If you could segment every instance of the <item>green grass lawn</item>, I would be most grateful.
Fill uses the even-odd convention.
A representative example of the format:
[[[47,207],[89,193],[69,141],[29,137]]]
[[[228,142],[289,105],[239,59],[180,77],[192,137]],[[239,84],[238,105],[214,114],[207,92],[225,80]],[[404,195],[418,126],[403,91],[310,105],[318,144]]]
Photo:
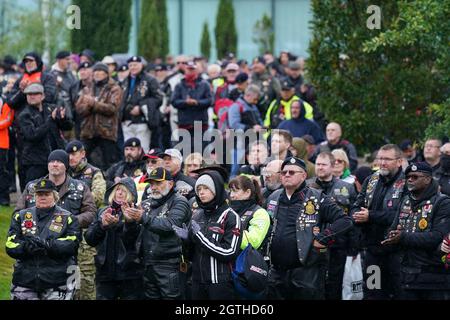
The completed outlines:
[[[7,255],[5,251],[5,245],[7,232],[9,228],[11,216],[13,209],[12,207],[0,207],[0,300],[9,300],[10,296],[9,292],[10,288],[12,272],[12,267],[14,260]]]

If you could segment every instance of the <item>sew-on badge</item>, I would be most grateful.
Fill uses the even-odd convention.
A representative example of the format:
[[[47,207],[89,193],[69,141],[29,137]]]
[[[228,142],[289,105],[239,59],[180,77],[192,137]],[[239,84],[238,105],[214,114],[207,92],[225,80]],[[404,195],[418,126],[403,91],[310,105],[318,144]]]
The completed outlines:
[[[305,210],[306,214],[311,215],[315,213],[316,211],[314,204],[312,200],[309,200],[306,205],[305,208]]]
[[[423,230],[428,226],[428,223],[426,219],[422,218],[419,222],[419,227],[422,231]]]

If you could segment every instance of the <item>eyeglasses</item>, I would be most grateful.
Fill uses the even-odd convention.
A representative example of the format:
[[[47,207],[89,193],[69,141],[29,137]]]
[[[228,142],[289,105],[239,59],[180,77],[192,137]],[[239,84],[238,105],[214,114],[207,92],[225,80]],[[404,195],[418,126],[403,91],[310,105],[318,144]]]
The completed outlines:
[[[432,145],[425,145],[424,148],[440,148],[440,146]]]
[[[152,159],[148,161],[152,164],[157,164],[158,162],[158,160],[156,159]]]
[[[410,180],[415,181],[419,179],[420,178],[422,178],[426,176],[424,175],[411,174],[411,175],[406,176],[406,180]]]
[[[341,163],[339,164],[345,163],[345,161],[341,159],[337,159],[336,158],[335,163]]]
[[[293,176],[294,175],[297,173],[301,173],[303,171],[291,170],[282,170],[281,173],[282,176],[291,175]]]
[[[394,161],[398,159],[399,158],[376,158],[377,161],[381,162],[385,161],[386,162]]]
[[[268,177],[269,177],[276,174],[280,173],[280,171],[271,171],[263,170],[261,174],[262,175]]]
[[[181,61],[180,61],[176,63],[178,64],[176,65],[185,64],[186,66],[187,62]]]

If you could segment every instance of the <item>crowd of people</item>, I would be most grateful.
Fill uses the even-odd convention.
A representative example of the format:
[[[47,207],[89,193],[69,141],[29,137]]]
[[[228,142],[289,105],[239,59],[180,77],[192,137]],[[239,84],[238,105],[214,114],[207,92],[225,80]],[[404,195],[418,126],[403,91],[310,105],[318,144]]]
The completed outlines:
[[[10,192],[19,192],[7,237],[6,252],[15,260],[10,299],[194,299],[341,299],[346,257],[362,257],[364,299],[450,299],[450,197],[450,143],[439,137],[427,138],[422,151],[409,139],[376,147],[370,162],[361,166],[355,146],[346,139],[341,125],[325,117],[316,101],[315,87],[306,82],[305,60],[285,51],[276,57],[270,54],[256,57],[249,63],[230,54],[221,61],[209,64],[203,57],[178,56],[147,62],[140,56],[131,56],[123,65],[108,56],[97,62],[93,51],[86,49],[81,54],[59,51],[51,67],[45,66],[38,53],[28,52],[18,64],[9,55],[0,62],[0,205],[10,205]],[[267,281],[255,292],[257,286],[233,275],[238,257],[251,246],[264,260]],[[218,132],[218,143],[225,147],[224,155],[208,148],[203,137]],[[367,286],[370,265],[380,267],[381,286]],[[234,139],[233,132],[254,132],[256,140]],[[79,280],[74,285],[70,270],[75,270]],[[260,275],[264,275],[264,268],[254,268]]]

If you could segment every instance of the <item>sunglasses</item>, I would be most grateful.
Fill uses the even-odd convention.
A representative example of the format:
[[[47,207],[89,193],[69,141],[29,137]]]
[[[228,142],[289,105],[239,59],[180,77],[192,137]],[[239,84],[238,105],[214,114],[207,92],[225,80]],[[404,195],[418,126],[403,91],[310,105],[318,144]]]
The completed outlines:
[[[282,170],[281,173],[282,176],[291,175],[293,176],[294,175],[298,173],[300,173],[303,171],[291,170]]]
[[[183,64],[185,65],[188,63],[186,62],[177,62],[177,65]]]
[[[424,175],[411,174],[411,175],[406,176],[406,180],[410,180],[415,181],[419,179],[420,178],[427,177]]]
[[[340,159],[336,159],[335,162],[336,163],[345,163],[345,161]]]

